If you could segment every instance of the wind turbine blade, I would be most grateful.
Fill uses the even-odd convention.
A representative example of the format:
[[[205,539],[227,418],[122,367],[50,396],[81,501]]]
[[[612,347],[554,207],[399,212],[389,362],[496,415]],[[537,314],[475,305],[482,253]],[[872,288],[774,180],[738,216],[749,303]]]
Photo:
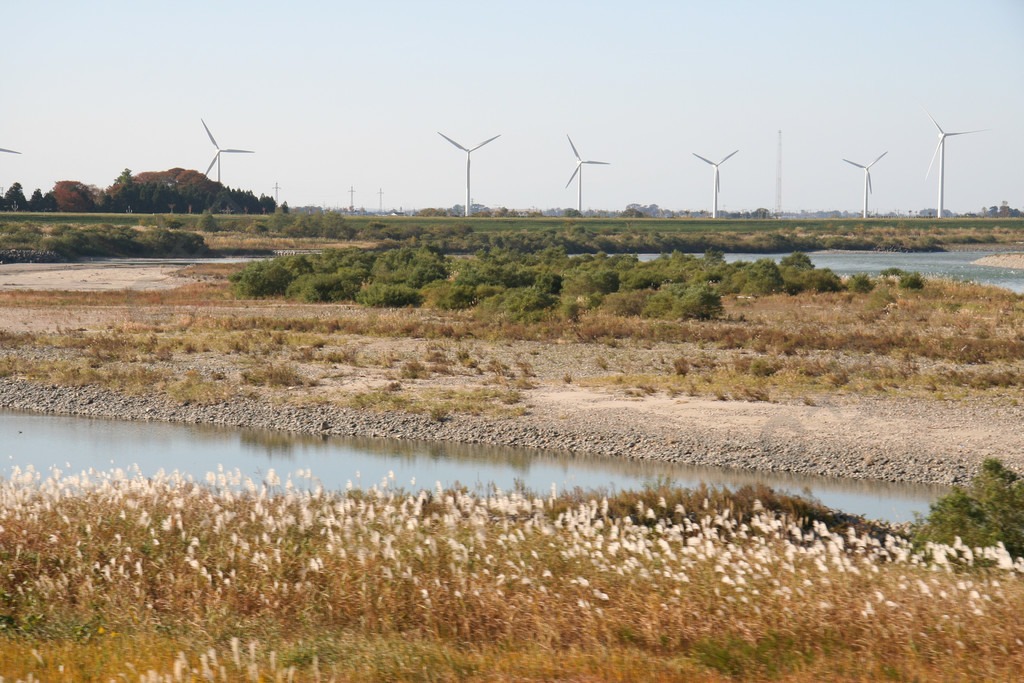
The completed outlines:
[[[22,153],[12,150],[0,148],[0,152],[3,152],[15,154],[20,154]]]
[[[216,163],[219,157],[221,152],[218,150],[206,171],[204,175],[208,176],[213,167]]]
[[[578,163],[573,173],[570,178],[565,187],[568,188],[569,186],[575,178],[581,167],[581,164]]]
[[[716,164],[708,159],[705,158],[695,153],[692,155],[703,161],[713,166],[717,165]]]
[[[847,163],[851,164],[859,168],[864,168],[866,167],[862,165],[844,158],[843,160]]]
[[[581,157],[578,152],[573,143],[570,136],[569,138],[568,134],[567,137],[569,141],[574,155],[577,160],[578,161],[582,161]]]
[[[467,149],[447,136],[442,133],[438,132],[438,134],[442,136],[445,139],[458,148],[463,151],[469,152],[470,150]]]
[[[481,143],[469,150],[471,152],[476,150],[491,142],[501,136],[499,134]]]
[[[582,161],[579,163],[591,164],[610,165],[610,162],[597,161],[593,161],[587,160],[589,161]]]
[[[887,150],[886,152],[884,152],[866,167],[869,168],[872,166],[876,163],[887,154]]]
[[[232,149],[225,149],[219,151],[222,153],[256,153],[250,150]]]
[[[925,108],[921,105],[926,114],[936,127],[939,130],[940,134],[946,134],[941,127],[937,122]]]
[[[720,191],[720,175],[716,167],[715,178],[715,187],[716,193]]]
[[[869,193],[873,193],[871,182],[871,178],[870,173],[866,168],[866,181]]]
[[[219,150],[220,149],[218,144],[212,135],[208,127],[203,119],[201,119],[202,124],[207,133],[209,138],[214,146]]]
[[[944,142],[945,134],[943,134],[940,138],[939,142],[936,147],[930,162],[925,178],[927,179],[930,175],[930,171],[934,163],[936,157],[938,153]]]
[[[719,161],[719,165],[723,163],[730,158],[736,154],[740,150],[737,150],[727,156],[720,162]]]
[[[966,131],[946,133],[947,136],[959,135],[970,134],[980,132],[985,132],[991,129],[977,129],[979,130]]]

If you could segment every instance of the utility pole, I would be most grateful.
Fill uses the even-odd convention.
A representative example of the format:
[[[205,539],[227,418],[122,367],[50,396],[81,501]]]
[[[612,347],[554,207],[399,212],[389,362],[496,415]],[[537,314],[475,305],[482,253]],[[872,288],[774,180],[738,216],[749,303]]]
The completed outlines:
[[[782,211],[782,131],[778,130],[778,137],[777,166],[776,191],[775,216],[777,218],[781,217]]]
[[[350,193],[350,202],[349,209],[350,213],[354,213],[354,187],[350,186],[349,195]]]
[[[380,188],[378,193],[379,197],[379,214],[383,215],[383,192],[382,188]]]

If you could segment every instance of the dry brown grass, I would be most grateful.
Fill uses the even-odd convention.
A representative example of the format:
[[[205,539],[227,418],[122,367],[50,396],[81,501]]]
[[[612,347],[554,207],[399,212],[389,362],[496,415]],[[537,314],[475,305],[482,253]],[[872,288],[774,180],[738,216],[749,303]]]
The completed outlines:
[[[367,491],[324,493],[304,474],[288,486],[271,470],[261,483],[234,473],[211,473],[205,486],[178,479],[93,475],[44,480],[20,471],[0,485],[0,546],[5,570],[0,576],[0,648],[6,677],[77,680],[158,675],[181,679],[298,676],[303,679],[386,680],[529,680],[745,679],[824,680],[1018,678],[1024,674],[1024,560],[1014,564],[1002,551],[934,546],[918,550],[882,529],[850,525],[809,504],[759,489],[681,491],[665,484],[609,497],[578,492],[557,496],[515,492],[472,495],[460,490],[393,491],[389,480]]]
[[[546,373],[537,364],[545,357],[525,355],[516,344],[556,344],[587,348],[592,361],[571,371],[574,380],[595,386],[612,386],[634,395],[662,392],[759,400],[815,400],[816,395],[839,394],[954,399],[977,396],[1015,402],[1024,384],[1024,298],[992,288],[930,280],[923,291],[909,292],[884,283],[868,294],[847,293],[729,299],[724,318],[713,321],[651,321],[592,312],[575,321],[554,319],[531,325],[482,318],[470,312],[443,312],[426,309],[375,310],[349,305],[310,305],[276,302],[240,302],[228,300],[224,284],[206,284],[165,293],[6,293],[0,304],[126,312],[100,329],[75,329],[56,334],[3,332],[0,341],[17,356],[30,348],[53,348],[69,354],[65,361],[99,370],[108,365],[132,364],[160,373],[191,357],[217,357],[223,382],[235,382],[251,365],[291,365],[302,377],[319,378],[325,363],[337,374],[356,373],[435,384],[503,382],[517,389],[565,381],[565,368]],[[119,372],[81,373],[67,381],[119,382]],[[301,386],[295,377],[283,382],[259,379],[254,383],[266,388]],[[472,348],[508,344],[508,352],[488,356]],[[320,392],[314,400],[349,400]],[[420,350],[401,350],[413,339]],[[397,407],[393,395],[381,404]],[[373,340],[392,340],[382,347]]]

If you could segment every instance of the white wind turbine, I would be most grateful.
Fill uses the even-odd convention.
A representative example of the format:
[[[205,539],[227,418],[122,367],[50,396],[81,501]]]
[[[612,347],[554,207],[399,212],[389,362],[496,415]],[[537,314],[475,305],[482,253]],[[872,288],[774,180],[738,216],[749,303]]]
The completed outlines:
[[[582,213],[582,167],[584,164],[609,165],[609,162],[589,160],[583,160],[574,145],[570,137],[567,135],[571,147],[574,155],[577,161],[576,167],[566,186],[567,189],[577,175],[579,175],[578,188],[578,196],[577,211]]]
[[[844,161],[864,170],[864,192],[862,217],[868,218],[868,194],[872,191],[870,175],[870,168],[888,153],[886,151],[868,165],[862,165],[844,158]]]
[[[937,217],[942,219],[944,211],[944,146],[947,137],[980,132],[988,129],[983,129],[970,131],[952,132],[946,133],[926,109],[925,112],[939,131],[938,136],[938,143],[926,173],[927,179],[937,154],[939,159],[939,179],[938,202]]]
[[[217,167],[218,172],[217,181],[219,184],[221,180],[221,168],[220,161],[222,153],[255,153],[251,150],[231,149],[221,149],[209,129],[206,125],[204,120],[200,119],[210,139],[217,151],[206,172],[207,178],[215,163]]]
[[[718,197],[720,186],[719,166],[740,151],[736,150],[717,163],[713,162],[708,159],[694,153],[692,154],[699,159],[709,164],[714,167],[713,178],[713,203],[712,218],[717,218],[718,202]]]
[[[453,145],[463,151],[467,152],[466,185],[466,199],[464,215],[468,217],[471,213],[470,175],[471,157],[471,153],[498,138],[500,134],[486,140],[473,147],[468,149],[442,133],[437,133]]]

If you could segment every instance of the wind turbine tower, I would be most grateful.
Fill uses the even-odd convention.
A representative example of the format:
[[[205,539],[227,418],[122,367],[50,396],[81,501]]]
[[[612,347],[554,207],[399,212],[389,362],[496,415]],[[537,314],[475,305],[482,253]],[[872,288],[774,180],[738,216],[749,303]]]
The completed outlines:
[[[381,187],[378,192],[379,200],[379,214],[383,216],[383,191]]]
[[[583,160],[574,145],[570,137],[566,135],[571,147],[574,155],[577,161],[576,167],[566,186],[567,189],[577,175],[579,175],[578,186],[578,194],[577,211],[582,213],[582,166],[585,164],[609,165],[609,162],[589,160]]]
[[[468,217],[471,213],[470,180],[470,173],[471,153],[498,138],[500,134],[488,139],[473,147],[468,149],[442,133],[438,132],[442,137],[461,150],[467,152],[466,181],[466,199],[464,215]]]
[[[938,201],[937,217],[942,218],[944,214],[944,146],[947,137],[980,132],[988,129],[983,129],[970,131],[952,132],[946,133],[933,117],[925,110],[926,113],[938,130],[938,143],[930,163],[926,177],[930,174],[931,167],[934,163],[936,155],[938,155],[939,161],[939,178]]]
[[[692,154],[699,159],[713,166],[714,170],[713,175],[713,203],[712,218],[717,218],[718,204],[718,197],[720,186],[720,181],[719,166],[740,151],[736,150],[717,163],[711,161],[695,153]]]
[[[200,119],[209,138],[212,143],[217,150],[215,155],[205,174],[207,178],[215,163],[217,166],[218,173],[216,182],[221,183],[221,167],[220,163],[221,155],[225,153],[255,153],[251,150],[231,149],[221,149],[209,129],[206,125],[204,120]]]
[[[864,170],[864,184],[863,203],[862,218],[868,218],[868,196],[871,190],[870,168],[888,153],[886,151],[869,164],[864,165],[845,159],[842,160]]]

